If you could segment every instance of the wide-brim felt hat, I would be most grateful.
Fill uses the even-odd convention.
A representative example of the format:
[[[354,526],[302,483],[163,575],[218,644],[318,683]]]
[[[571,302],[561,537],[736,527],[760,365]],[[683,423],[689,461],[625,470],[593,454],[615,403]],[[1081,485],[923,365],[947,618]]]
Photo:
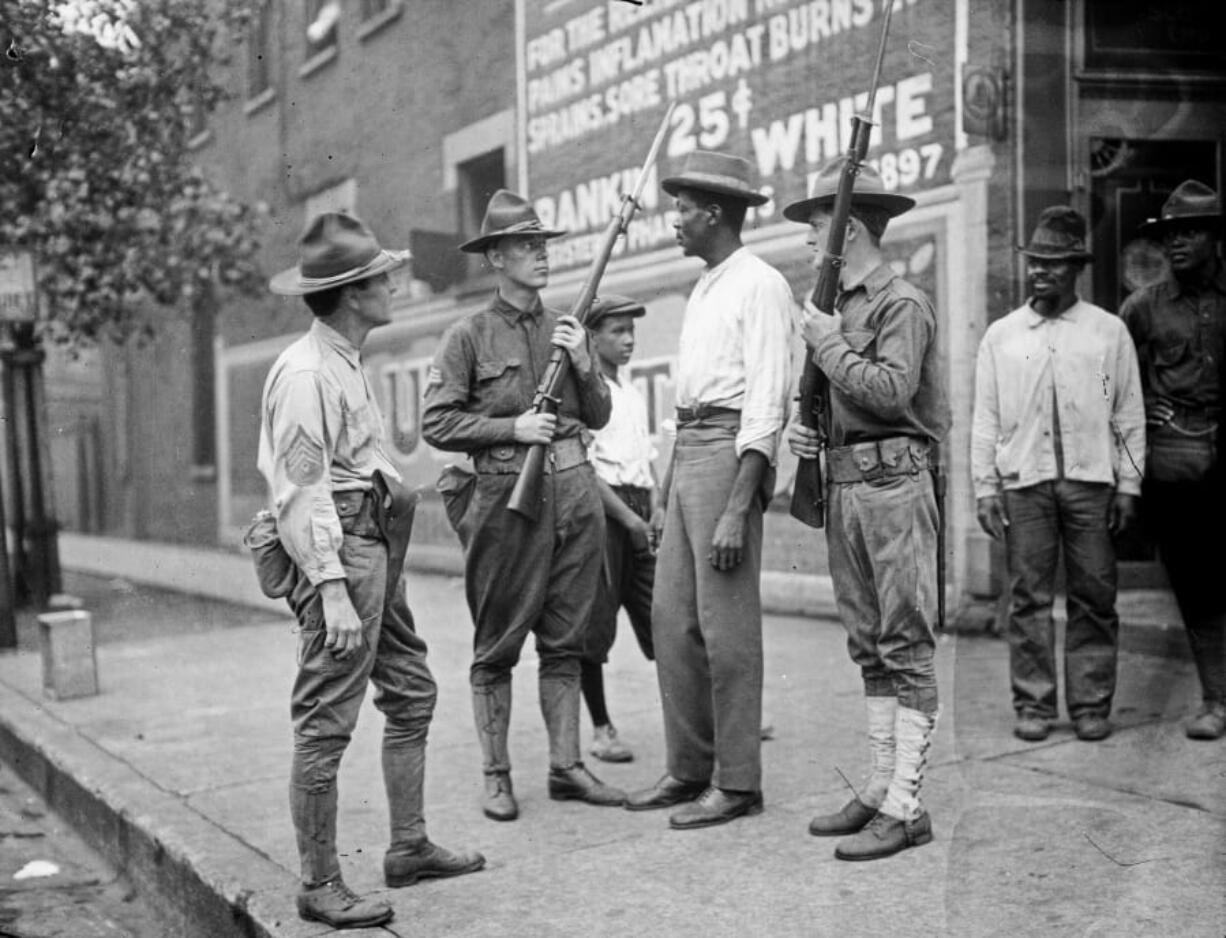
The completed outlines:
[[[759,206],[768,201],[768,197],[751,184],[752,164],[747,160],[738,156],[710,151],[694,150],[688,154],[679,174],[663,179],[660,184],[664,191],[675,197],[680,189],[694,189],[740,199],[753,206]]]
[[[1027,257],[1051,260],[1092,260],[1093,256],[1087,249],[1086,238],[1086,224],[1082,215],[1066,204],[1047,207],[1041,212],[1028,244],[1024,246],[1019,245],[1016,249]]]
[[[809,197],[788,204],[783,210],[784,217],[792,221],[808,225],[816,208],[834,205],[844,167],[848,159],[845,154],[827,163],[819,172],[812,185]],[[915,200],[907,196],[887,191],[879,173],[870,165],[866,163],[861,165],[852,189],[852,206],[871,206],[884,209],[891,218],[902,214],[914,207]]]
[[[498,239],[507,236],[542,236],[546,238],[555,238],[566,234],[566,230],[545,228],[530,202],[518,195],[505,189],[499,189],[492,195],[486,208],[479,235],[460,245],[460,250],[469,253],[482,253]]]
[[[1149,219],[1138,228],[1141,233],[1151,236],[1159,236],[1168,228],[1174,225],[1191,225],[1212,229],[1220,227],[1223,219],[1221,202],[1217,192],[1205,184],[1190,178],[1174,189],[1164,204],[1159,217]]]
[[[269,288],[273,293],[293,296],[311,294],[353,283],[395,270],[407,262],[411,256],[408,250],[385,250],[364,223],[355,217],[344,213],[326,212],[311,218],[299,240],[299,263],[271,277]]]
[[[643,303],[623,295],[611,294],[607,294],[594,298],[584,324],[589,328],[595,328],[603,319],[614,316],[629,316],[637,318],[646,314],[646,308]]]

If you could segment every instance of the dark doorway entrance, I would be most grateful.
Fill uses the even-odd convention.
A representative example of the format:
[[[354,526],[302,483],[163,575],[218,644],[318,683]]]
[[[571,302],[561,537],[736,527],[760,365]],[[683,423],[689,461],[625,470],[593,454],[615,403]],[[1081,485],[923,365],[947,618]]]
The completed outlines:
[[[1137,235],[1137,227],[1150,218],[1157,217],[1168,194],[1181,182],[1192,177],[1218,188],[1218,141],[1161,141],[1098,137],[1090,139],[1091,179],[1090,223],[1093,231],[1092,302],[1116,312],[1130,292],[1165,276],[1166,264],[1159,244]],[[1121,588],[1145,588],[1166,585],[1151,542],[1140,529],[1125,534],[1118,543]]]

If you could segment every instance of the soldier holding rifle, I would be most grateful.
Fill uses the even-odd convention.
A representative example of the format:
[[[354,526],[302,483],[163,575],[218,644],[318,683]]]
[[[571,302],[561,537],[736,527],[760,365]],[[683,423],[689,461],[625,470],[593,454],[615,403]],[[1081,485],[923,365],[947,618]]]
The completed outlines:
[[[938,600],[937,555],[938,509],[932,473],[950,418],[936,338],[936,316],[928,297],[895,274],[883,257],[880,241],[889,220],[912,208],[913,199],[886,191],[878,174],[865,164],[855,174],[833,309],[820,310],[807,301],[803,318],[804,336],[814,363],[828,381],[828,449],[826,453],[829,490],[827,532],[830,572],[852,659],[860,667],[866,696],[872,771],[866,786],[837,812],[812,819],[809,832],[817,836],[851,835],[837,845],[835,855],[844,860],[870,860],[931,841],[931,823],[917,797],[939,706],[933,656]],[[784,217],[811,226],[807,242],[822,268],[847,155],[833,161],[820,172],[811,197],[786,206]],[[820,432],[793,420],[788,437],[791,450],[804,460],[820,457]]]
[[[494,820],[513,821],[519,813],[511,782],[508,744],[513,666],[530,631],[535,634],[539,662],[539,698],[549,737],[548,793],[555,800],[574,799],[597,805],[621,805],[626,796],[588,773],[580,758],[580,659],[582,640],[600,575],[605,532],[604,511],[583,438],[586,428],[600,429],[610,417],[610,394],[591,356],[586,330],[578,319],[546,308],[539,297],[549,277],[547,240],[565,232],[544,228],[530,202],[502,189],[490,199],[479,236],[460,246],[464,252],[483,254],[497,276],[498,288],[488,307],[462,319],[443,335],[429,376],[423,416],[423,438],[439,449],[469,453],[476,471],[475,489],[464,516],[466,594],[475,629],[471,684],[475,723],[483,756],[485,784],[484,814]],[[532,445],[548,446],[535,521],[507,508],[526,455]],[[570,365],[557,393],[555,414],[534,407],[534,400],[553,347],[564,349]]]
[[[773,490],[773,464],[786,412],[790,381],[790,348],[796,336],[796,304],[784,277],[741,245],[741,230],[747,208],[767,201],[750,183],[750,163],[739,157],[697,150],[689,155],[680,174],[662,181],[662,188],[676,199],[676,237],[684,253],[706,264],[688,300],[681,331],[676,381],[677,433],[656,582],[669,585],[654,592],[652,620],[667,743],[667,773],[651,788],[632,795],[626,807],[636,811],[687,803],[669,818],[672,829],[687,829],[719,824],[762,811],[760,744],[763,665],[759,582],[763,512]]]

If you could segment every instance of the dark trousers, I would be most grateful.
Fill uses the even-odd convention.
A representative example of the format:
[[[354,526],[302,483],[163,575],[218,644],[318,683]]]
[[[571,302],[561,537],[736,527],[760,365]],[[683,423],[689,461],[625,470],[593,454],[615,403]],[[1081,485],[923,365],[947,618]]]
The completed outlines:
[[[1115,608],[1117,589],[1117,564],[1108,522],[1114,491],[1110,485],[1061,480],[1004,492],[1007,515],[1006,543],[1012,605],[1007,629],[1014,711],[1054,720],[1058,712],[1053,607],[1058,559],[1063,548],[1067,598],[1067,620],[1064,661],[1066,703],[1070,717],[1110,713],[1116,680],[1119,620]]]
[[[1226,533],[1226,480],[1219,475],[1202,482],[1160,482],[1148,480],[1144,483],[1143,510],[1179,607],[1201,684],[1205,704],[1226,704],[1226,592],[1221,579],[1226,572],[1226,550],[1223,539]]]
[[[611,518],[606,518],[606,532],[603,575],[600,580],[585,641],[583,658],[585,662],[604,664],[615,640],[619,610],[625,609],[642,652],[649,661],[654,659],[651,616],[655,577],[656,559],[652,551],[636,549],[628,530]],[[623,502],[643,520],[649,520],[651,493],[648,489],[614,486],[613,490]]]
[[[474,687],[508,681],[529,633],[535,633],[541,675],[578,678],[584,636],[600,576],[606,520],[590,463],[546,475],[542,483],[546,495],[536,522],[531,522],[506,508],[517,478],[515,474],[480,474],[464,521],[468,531],[465,565],[467,598],[474,625],[474,656],[470,677]]]

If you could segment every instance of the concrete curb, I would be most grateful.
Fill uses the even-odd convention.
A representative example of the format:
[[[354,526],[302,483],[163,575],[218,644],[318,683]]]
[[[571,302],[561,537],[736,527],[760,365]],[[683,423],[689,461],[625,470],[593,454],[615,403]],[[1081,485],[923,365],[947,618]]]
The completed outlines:
[[[299,923],[294,902],[298,882],[289,872],[244,844],[49,713],[38,703],[0,682],[0,759],[8,764],[97,851],[128,877],[141,896],[152,903],[166,924],[165,934],[193,938],[288,938],[305,932],[282,923]]]

